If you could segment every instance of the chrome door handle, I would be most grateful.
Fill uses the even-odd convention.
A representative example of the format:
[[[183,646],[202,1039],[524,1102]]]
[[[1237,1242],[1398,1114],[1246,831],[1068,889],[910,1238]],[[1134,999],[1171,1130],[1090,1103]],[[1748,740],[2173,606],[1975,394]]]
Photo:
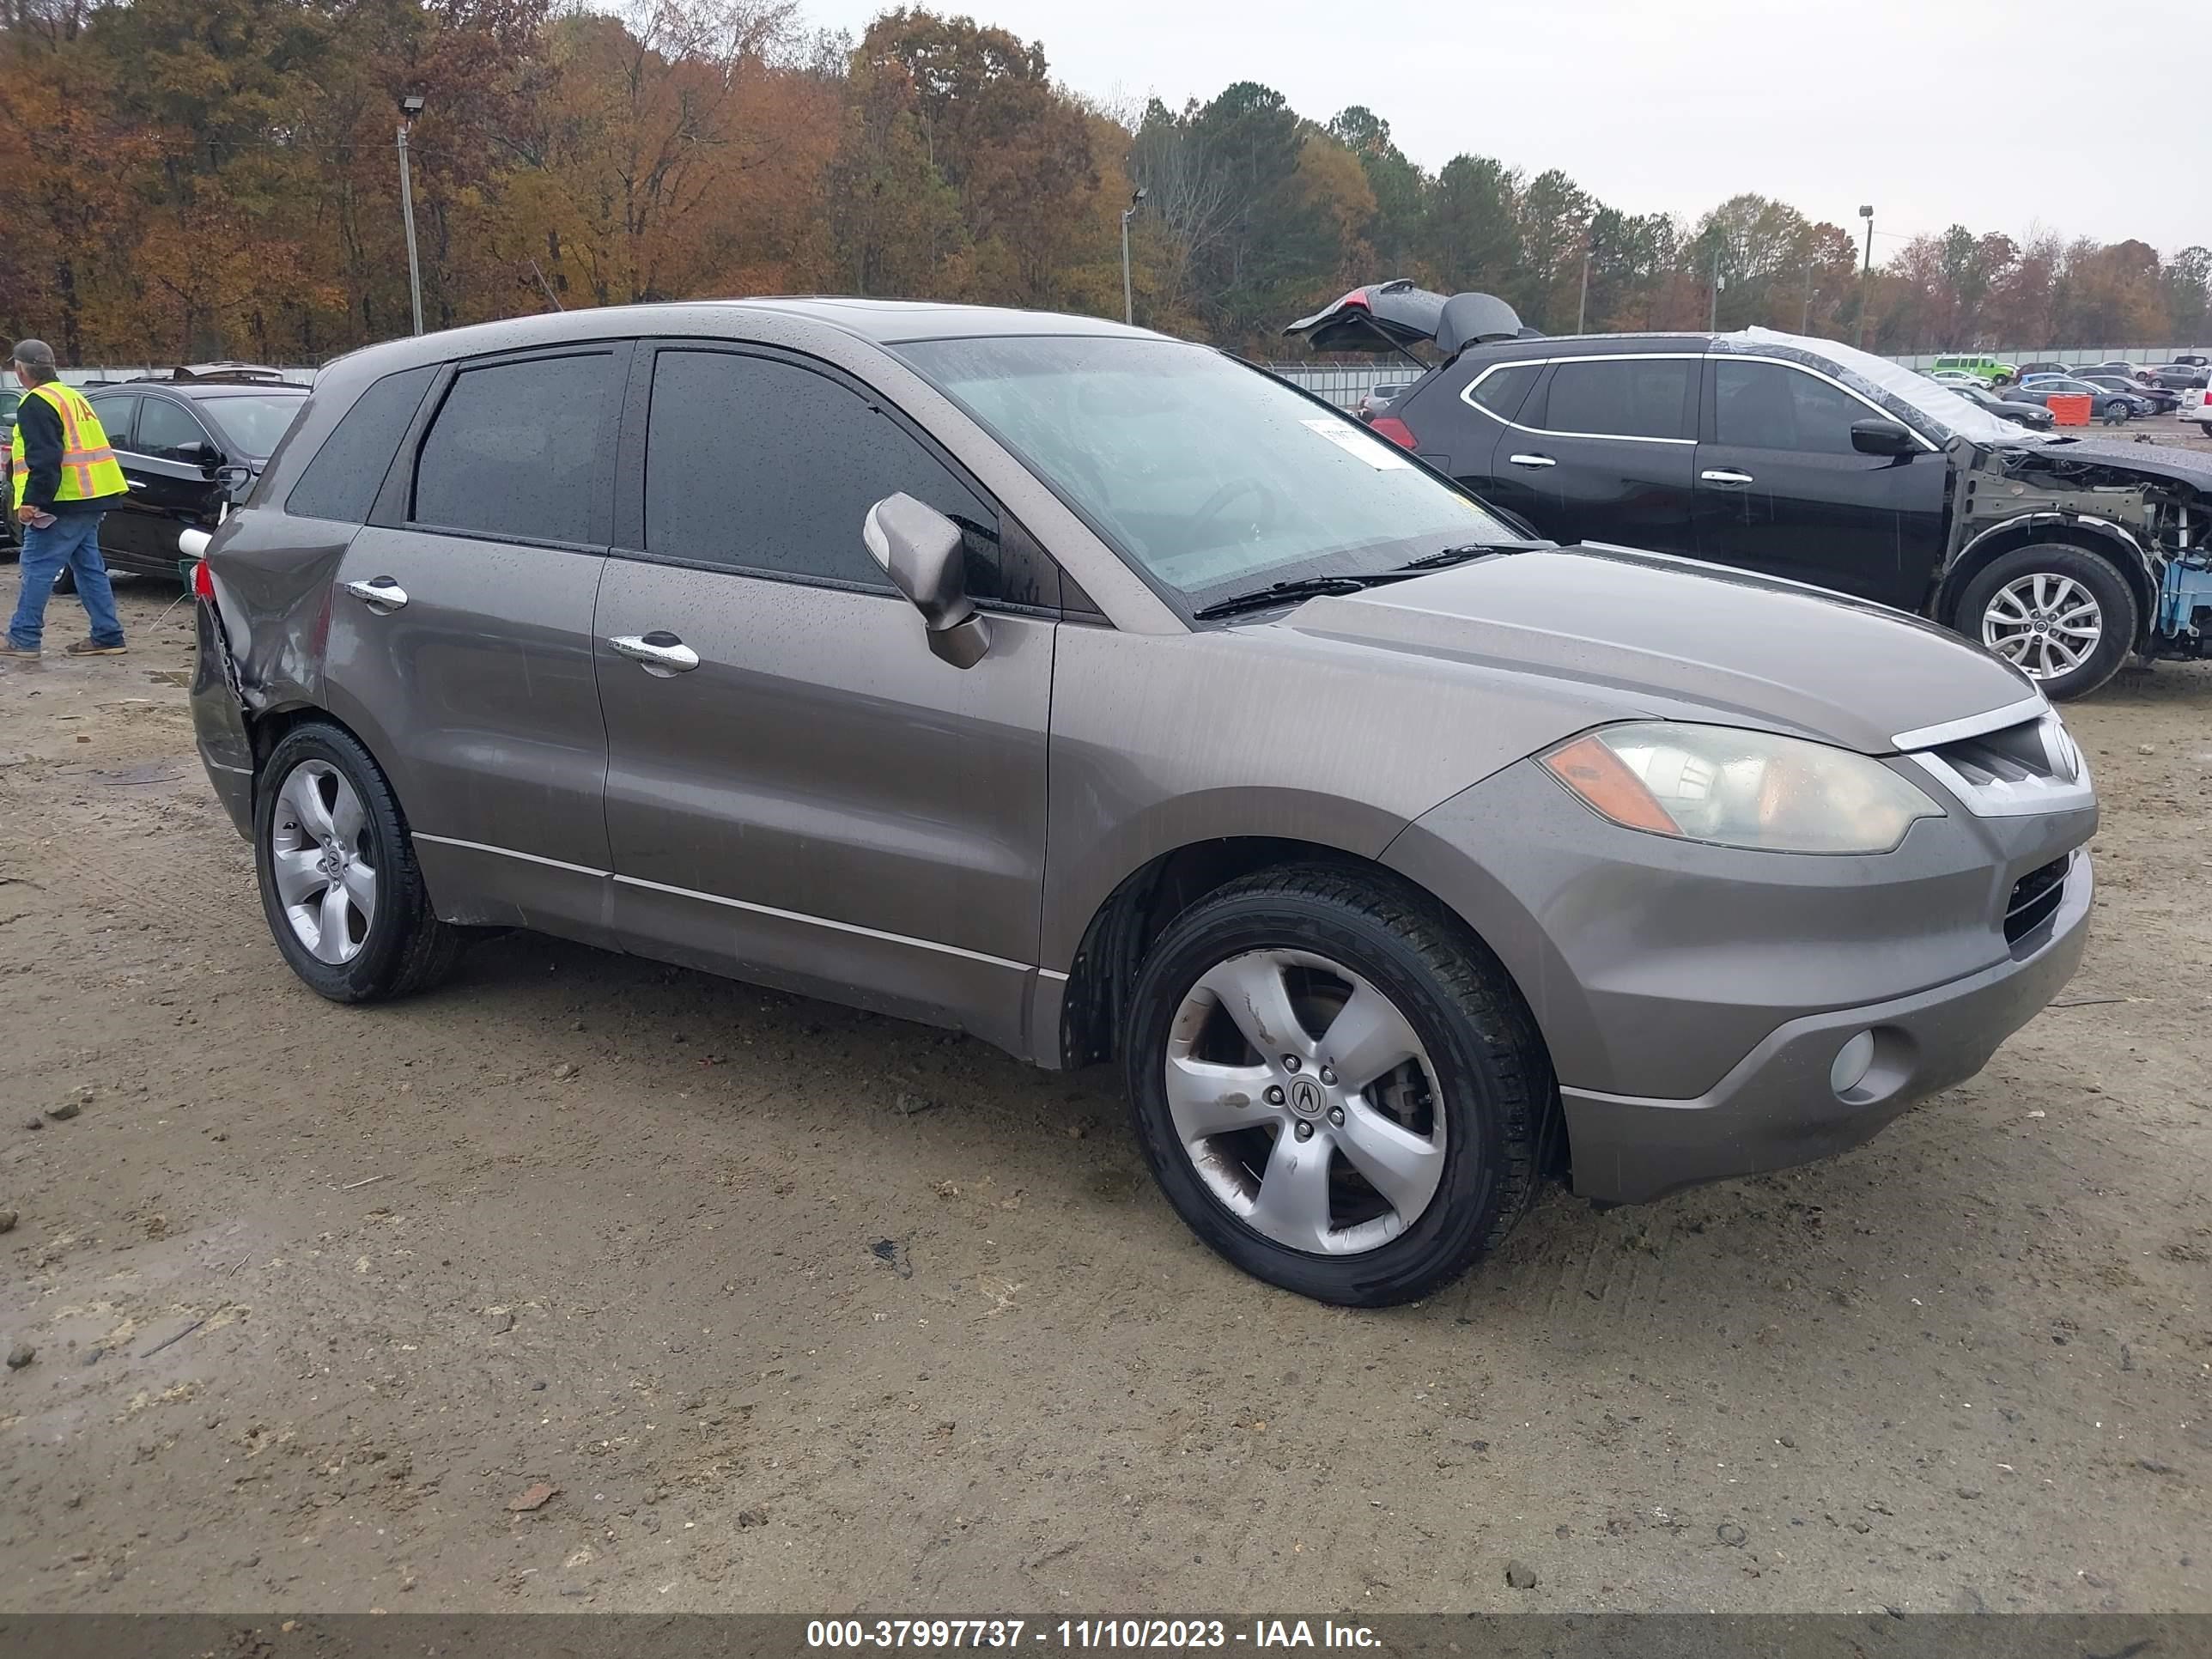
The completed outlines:
[[[1702,481],[1732,488],[1746,486],[1754,482],[1753,475],[1730,469],[1714,469],[1702,471],[1699,476]]]
[[[617,653],[640,664],[647,673],[660,678],[694,670],[701,664],[697,653],[682,643],[678,636],[663,629],[646,635],[610,636],[605,642]]]
[[[1516,453],[1508,457],[1510,464],[1525,468],[1547,468],[1557,465],[1555,459],[1545,455],[1530,453]]]
[[[404,607],[409,601],[409,596],[392,577],[380,576],[374,579],[345,582],[343,586],[347,592],[368,604],[373,610],[386,614]]]

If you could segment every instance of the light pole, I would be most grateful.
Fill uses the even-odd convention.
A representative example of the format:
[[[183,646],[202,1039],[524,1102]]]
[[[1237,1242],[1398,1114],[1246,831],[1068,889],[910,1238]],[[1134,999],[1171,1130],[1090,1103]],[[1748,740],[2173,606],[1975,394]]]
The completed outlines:
[[[1146,188],[1139,186],[1133,191],[1130,204],[1121,214],[1121,261],[1125,305],[1125,324],[1133,326],[1133,308],[1129,234],[1130,220],[1147,195]]]
[[[1861,349],[1866,349],[1868,330],[1868,314],[1870,305],[1871,239],[1873,233],[1874,207],[1869,204],[1859,206],[1858,214],[1866,222],[1862,280],[1858,343]]]
[[[399,164],[401,198],[408,262],[414,335],[420,336],[423,331],[422,306],[416,228],[412,200],[409,142],[411,123],[422,111],[426,100],[421,94],[407,94],[398,100],[401,117],[397,139]]]
[[[1724,243],[1717,240],[1714,250],[1714,262],[1709,320],[1709,332],[1717,332],[1717,302],[1723,283],[1722,263]]]
[[[1810,313],[1816,292],[1814,283],[1814,263],[1808,260],[1806,269],[1806,288],[1802,318],[1801,321],[1801,335],[1809,336]]]
[[[1585,332],[1587,306],[1592,249],[1587,234],[1583,260],[1576,333],[1578,337]]]

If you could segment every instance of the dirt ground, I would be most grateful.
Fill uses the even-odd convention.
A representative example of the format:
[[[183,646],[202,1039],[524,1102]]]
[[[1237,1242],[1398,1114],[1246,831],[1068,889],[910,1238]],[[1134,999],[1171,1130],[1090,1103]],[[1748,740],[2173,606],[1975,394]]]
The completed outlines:
[[[1044,1075],[971,1042],[528,936],[480,947],[448,988],[399,1006],[341,1010],[296,983],[264,934],[250,865],[193,758],[183,689],[191,641],[174,587],[125,582],[129,657],[0,669],[0,1201],[9,1212],[0,1338],[36,1354],[0,1376],[0,1604],[11,1610],[592,1608],[990,1613],[1644,1609],[2212,1610],[2212,664],[2133,671],[2070,716],[2104,795],[2095,939],[2076,983],[1976,1079],[1832,1163],[1604,1214],[1554,1189],[1503,1254],[1427,1304],[1379,1316],[1327,1310],[1243,1280],[1188,1237],[1141,1171],[1110,1074]],[[75,637],[82,617],[57,600],[49,638]]]

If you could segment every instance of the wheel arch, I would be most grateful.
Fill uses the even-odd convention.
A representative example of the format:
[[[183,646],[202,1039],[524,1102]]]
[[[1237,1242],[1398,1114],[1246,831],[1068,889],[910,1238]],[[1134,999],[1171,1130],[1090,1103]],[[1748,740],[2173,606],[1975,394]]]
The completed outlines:
[[[1060,1006],[1057,1054],[1060,1066],[1071,1069],[1116,1058],[1130,996],[1151,948],[1177,917],[1214,891],[1244,876],[1276,867],[1327,866],[1412,891],[1467,933],[1526,1009],[1528,1000],[1510,971],[1468,920],[1421,882],[1381,860],[1328,844],[1289,836],[1226,836],[1184,843],[1151,858],[1116,884],[1091,915],[1068,972]]]
[[[1943,576],[1933,610],[1935,620],[1961,633],[1957,611],[1960,599],[1974,578],[2000,556],[2043,541],[2063,541],[2107,559],[2125,580],[2138,605],[2138,625],[2132,648],[2141,650],[2148,647],[2155,629],[2159,589],[2142,545],[2124,527],[2106,520],[2055,511],[2027,514],[2007,519],[1978,533],[1965,544]]]

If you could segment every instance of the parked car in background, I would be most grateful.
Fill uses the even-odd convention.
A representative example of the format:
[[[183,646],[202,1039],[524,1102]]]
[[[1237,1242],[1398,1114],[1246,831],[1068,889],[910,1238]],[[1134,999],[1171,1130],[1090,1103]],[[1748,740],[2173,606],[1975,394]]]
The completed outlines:
[[[2201,368],[2212,368],[2212,355],[2195,353],[2176,354],[2172,361],[2177,364]]]
[[[2196,422],[2208,437],[2212,437],[2212,392],[2204,388],[2195,388],[2182,392],[2183,403],[2179,412],[2181,419]]]
[[[2002,420],[2033,430],[2049,429],[2054,425],[2054,418],[2048,409],[2039,404],[2000,396],[1978,385],[1947,388],[1971,403]]]
[[[2056,374],[2069,375],[2075,372],[2072,366],[2053,362],[2036,362],[2021,365],[2014,379],[2023,382],[2029,379],[2042,375]]]
[[[2051,396],[2085,396],[2091,399],[2092,417],[2116,425],[2152,411],[2150,400],[2136,392],[2103,386],[2063,375],[2039,375],[2011,389],[2008,395],[2015,399],[2048,405]]]
[[[1625,1201],[1838,1151],[1976,1069],[2072,975],[2087,937],[2095,799],[2079,751],[2041,695],[1989,655],[1888,611],[1631,550],[1533,546],[1468,495],[1339,410],[1213,350],[1089,318],[819,298],[559,312],[374,347],[332,364],[296,437],[197,566],[196,732],[216,793],[250,846],[275,946],[307,987],[339,1003],[404,995],[451,969],[469,927],[521,926],[971,1033],[1048,1069],[1118,1061],[1141,1155],[1197,1236],[1249,1273],[1329,1303],[1379,1305],[1424,1297],[1504,1239],[1559,1162],[1590,1197]],[[307,1046],[359,1034],[337,1015]]]
[[[1970,374],[1991,385],[2004,385],[2016,379],[2020,372],[2015,366],[2003,362],[1993,356],[1986,355],[1947,355],[1937,357],[1931,368],[1936,371],[1954,370]]]
[[[2172,390],[2202,389],[2208,386],[2208,378],[2212,378],[2212,367],[2199,363],[2195,364],[2178,362],[2157,366],[2150,371],[2150,378],[2154,385]]]
[[[2055,698],[2082,696],[2105,683],[2135,650],[2153,657],[2212,655],[2212,554],[2203,532],[2212,514],[2212,457],[2171,447],[2029,431],[1897,364],[1839,343],[1768,331],[1518,339],[1510,309],[1487,295],[1462,295],[1434,307],[1442,362],[1406,392],[1372,427],[1558,541],[1625,544],[1770,573],[1911,611],[1963,633],[2014,663]],[[1367,290],[1358,290],[1290,328],[1326,350],[1355,349],[1356,332],[1339,319]],[[2029,386],[2007,395],[2040,403],[2048,394]]]
[[[100,525],[100,545],[106,562],[119,572],[177,578],[179,568],[179,532],[214,527],[246,495],[307,397],[308,387],[250,374],[234,377],[211,371],[93,387],[87,393],[124,471],[130,490]]]
[[[2069,371],[2077,378],[2089,378],[2107,374],[2118,376],[2138,386],[2147,382],[2148,370],[2145,365],[2112,359],[2105,362],[2076,366]]]
[[[1407,382],[1389,382],[1373,386],[1360,398],[1354,411],[1359,419],[1371,422],[1376,416],[1388,408],[1389,402],[1406,390]]]
[[[2084,372],[2075,378],[2091,385],[2134,398],[2149,405],[2147,413],[2160,415],[2170,412],[2179,405],[2180,393],[2150,383],[2136,381],[2128,377],[2101,372]]]

